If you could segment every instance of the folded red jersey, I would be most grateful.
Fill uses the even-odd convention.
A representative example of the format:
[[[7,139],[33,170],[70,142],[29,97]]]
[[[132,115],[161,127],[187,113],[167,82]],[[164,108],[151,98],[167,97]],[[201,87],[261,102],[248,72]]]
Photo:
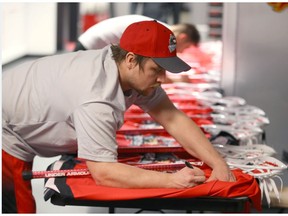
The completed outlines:
[[[96,185],[95,181],[93,180],[91,176],[82,176],[54,178],[46,179],[45,188],[46,188],[45,195],[45,200],[49,199],[53,193],[58,193],[65,198],[72,198],[78,200],[93,200],[104,201],[129,200],[147,198],[193,198],[206,196],[230,198],[235,197],[241,197],[245,196],[250,198],[251,202],[251,206],[248,207],[248,212],[252,206],[259,211],[261,210],[261,193],[257,181],[251,176],[242,172],[239,168],[232,171],[238,180],[235,182],[212,181],[187,189],[172,189],[162,188],[140,189],[132,189],[108,187]],[[62,165],[59,166],[59,160],[57,162],[60,169],[80,169],[87,168],[85,161],[76,159],[70,159],[65,161],[61,161]],[[211,169],[207,166],[202,164],[201,169],[204,171],[207,178],[211,175]]]

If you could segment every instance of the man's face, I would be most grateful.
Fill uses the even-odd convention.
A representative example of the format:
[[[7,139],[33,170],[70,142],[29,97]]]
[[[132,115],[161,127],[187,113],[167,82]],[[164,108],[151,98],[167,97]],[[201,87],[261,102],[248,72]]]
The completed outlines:
[[[134,78],[133,79],[130,84],[131,84],[132,88],[136,90],[139,94],[146,96],[151,94],[158,87],[165,81],[166,77],[166,73],[165,69],[164,69],[155,63],[152,59],[149,58],[144,62],[142,70],[138,65],[134,67],[134,71],[132,72],[136,75],[132,77]]]

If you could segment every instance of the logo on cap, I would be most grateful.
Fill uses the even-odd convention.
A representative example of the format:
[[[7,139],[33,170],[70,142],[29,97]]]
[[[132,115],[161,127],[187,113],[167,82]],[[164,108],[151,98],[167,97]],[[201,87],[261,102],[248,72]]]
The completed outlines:
[[[171,53],[175,51],[176,47],[176,37],[174,35],[170,34],[169,43],[168,47],[170,52]]]

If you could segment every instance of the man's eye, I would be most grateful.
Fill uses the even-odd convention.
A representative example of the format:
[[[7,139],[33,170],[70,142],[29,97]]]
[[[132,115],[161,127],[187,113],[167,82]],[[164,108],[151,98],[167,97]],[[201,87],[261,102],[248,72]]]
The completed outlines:
[[[158,69],[155,70],[156,73],[160,73],[160,70]]]

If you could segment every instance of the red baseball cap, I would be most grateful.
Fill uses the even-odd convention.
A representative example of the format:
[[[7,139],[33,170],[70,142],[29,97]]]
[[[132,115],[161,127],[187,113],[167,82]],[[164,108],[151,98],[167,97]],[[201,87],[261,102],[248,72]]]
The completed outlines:
[[[120,47],[125,50],[142,56],[152,58],[155,62],[166,70],[173,73],[177,73],[189,70],[192,68],[182,60],[176,56],[176,39],[174,35],[171,30],[166,27],[155,20],[150,21],[146,21],[136,22],[128,26],[125,31],[124,31],[120,40]]]

